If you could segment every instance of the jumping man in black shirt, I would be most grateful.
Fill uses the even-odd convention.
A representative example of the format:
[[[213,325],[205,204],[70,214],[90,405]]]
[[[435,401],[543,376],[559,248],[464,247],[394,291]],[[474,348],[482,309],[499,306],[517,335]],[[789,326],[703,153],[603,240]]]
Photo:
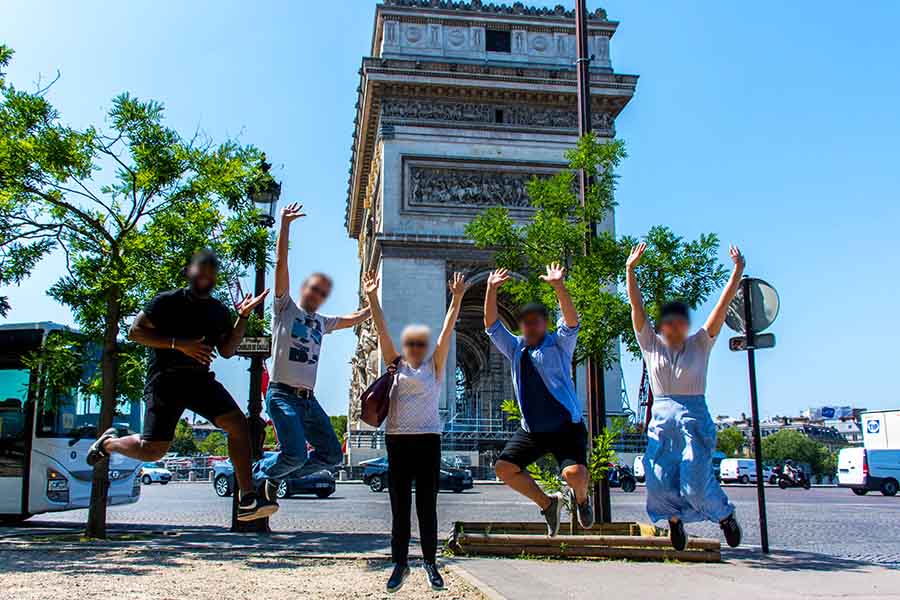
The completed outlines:
[[[224,359],[233,356],[244,335],[249,315],[266,297],[268,289],[255,298],[248,294],[237,307],[238,320],[232,325],[229,309],[210,295],[216,283],[218,260],[211,251],[202,251],[193,256],[186,270],[189,287],[161,293],[152,299],[134,321],[129,332],[129,339],[152,349],[145,388],[146,410],[142,434],[118,438],[115,428],[108,429],[92,446],[87,459],[91,465],[115,452],[142,461],[157,461],[169,450],[178,421],[185,410],[190,410],[208,419],[227,433],[229,453],[240,490],[238,519],[245,521],[266,517],[277,511],[277,505],[262,506],[257,499],[251,479],[249,433],[246,419],[232,397],[208,369],[217,351]]]

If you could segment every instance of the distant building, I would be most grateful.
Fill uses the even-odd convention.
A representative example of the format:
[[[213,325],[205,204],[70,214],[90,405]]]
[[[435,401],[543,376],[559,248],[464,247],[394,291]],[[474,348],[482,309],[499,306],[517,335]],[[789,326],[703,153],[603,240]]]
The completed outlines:
[[[204,421],[191,424],[191,427],[194,439],[199,442],[205,440],[212,432],[219,432],[224,434],[223,430],[217,427],[212,423]]]

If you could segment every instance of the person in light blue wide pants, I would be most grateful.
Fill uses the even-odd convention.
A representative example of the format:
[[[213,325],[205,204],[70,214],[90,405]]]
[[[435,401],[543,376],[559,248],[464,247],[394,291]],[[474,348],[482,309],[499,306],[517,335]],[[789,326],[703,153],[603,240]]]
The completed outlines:
[[[648,446],[644,456],[645,475],[647,484],[647,513],[653,521],[668,520],[672,547],[682,551],[688,543],[683,523],[708,520],[719,523],[729,545],[735,547],[741,543],[741,529],[735,517],[735,510],[714,477],[712,458],[716,445],[716,429],[708,410],[705,397],[706,377],[710,352],[724,323],[728,308],[738,289],[744,266],[744,259],[738,248],[732,246],[729,253],[735,265],[729,281],[716,306],[703,328],[690,336],[689,308],[681,302],[669,302],[661,308],[657,331],[652,327],[644,309],[635,269],[647,245],[642,243],[633,248],[627,262],[626,280],[635,334],[642,353],[655,399],[649,409]]]
[[[716,445],[716,430],[702,395],[683,395],[679,396],[654,398],[652,419],[648,431],[648,444],[644,459],[647,493],[647,511],[652,521],[668,520],[673,517],[687,523],[702,521],[720,522],[733,514],[734,509],[714,476],[712,458]]]

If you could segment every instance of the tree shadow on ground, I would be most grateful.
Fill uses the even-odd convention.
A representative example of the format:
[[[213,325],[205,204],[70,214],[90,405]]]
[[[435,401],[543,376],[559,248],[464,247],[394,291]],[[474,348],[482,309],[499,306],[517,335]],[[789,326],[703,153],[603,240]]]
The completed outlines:
[[[788,572],[819,572],[842,571],[859,571],[871,568],[883,568],[887,566],[870,562],[803,551],[783,550],[775,550],[768,555],[762,554],[759,549],[723,549],[722,556],[724,561],[738,563],[743,566],[755,569]]]

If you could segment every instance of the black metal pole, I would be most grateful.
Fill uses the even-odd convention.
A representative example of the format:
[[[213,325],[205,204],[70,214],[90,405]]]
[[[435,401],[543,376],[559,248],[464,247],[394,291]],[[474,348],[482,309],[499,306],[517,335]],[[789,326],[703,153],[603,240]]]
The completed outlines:
[[[591,58],[588,52],[588,30],[586,0],[576,0],[577,90],[579,137],[591,134],[591,98],[589,66]],[[604,383],[603,364],[590,356],[586,363],[587,378],[586,383],[589,428],[591,440],[605,430],[607,420]],[[609,481],[605,478],[598,482],[594,482],[592,493],[595,507],[597,507],[599,521],[603,523],[612,522]],[[590,184],[589,178],[583,170],[578,170],[579,196],[581,205],[585,206],[587,190]],[[597,224],[591,221],[585,241],[585,252],[590,253],[593,239],[597,233]]]
[[[758,508],[761,546],[762,552],[768,554],[769,550],[765,496],[765,483],[763,473],[763,457],[762,452],[755,361],[754,339],[755,335],[753,330],[750,285],[750,280],[745,276],[741,282],[744,304],[745,333],[746,337],[751,405],[752,431],[752,441],[756,468]]]
[[[251,451],[251,461],[255,462],[262,457],[265,437],[265,423],[261,417],[262,409],[262,387],[263,357],[254,355],[251,359],[248,407],[248,421]],[[235,487],[232,516],[232,531],[266,533],[270,532],[269,519],[265,518],[247,522],[241,522],[237,520],[237,481]],[[255,278],[255,295],[261,294],[265,289],[265,261],[258,261]],[[264,318],[264,306],[262,302],[254,310],[259,319]]]

